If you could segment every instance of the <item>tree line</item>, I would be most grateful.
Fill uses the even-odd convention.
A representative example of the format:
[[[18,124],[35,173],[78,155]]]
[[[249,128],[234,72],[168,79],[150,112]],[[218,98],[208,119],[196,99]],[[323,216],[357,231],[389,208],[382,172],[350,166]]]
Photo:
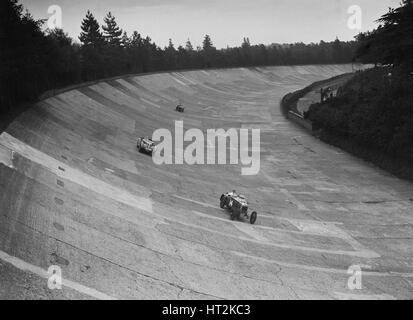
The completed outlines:
[[[36,99],[39,94],[47,90],[81,82],[126,74],[160,71],[192,69],[314,64],[348,63],[352,61],[357,47],[357,41],[343,42],[337,39],[332,42],[324,42],[307,44],[301,43],[290,44],[252,45],[248,38],[244,38],[240,46],[217,49],[209,35],[205,36],[200,47],[195,48],[189,39],[184,46],[176,47],[171,39],[168,46],[161,48],[148,36],[143,36],[136,31],[129,35],[121,29],[112,13],[107,14],[101,26],[90,10],[81,23],[80,43],[70,38],[63,30],[57,29],[43,31],[44,21],[34,19],[17,0],[1,0],[0,38],[1,42],[0,61],[1,66],[0,79],[0,110],[7,112],[15,104]]]

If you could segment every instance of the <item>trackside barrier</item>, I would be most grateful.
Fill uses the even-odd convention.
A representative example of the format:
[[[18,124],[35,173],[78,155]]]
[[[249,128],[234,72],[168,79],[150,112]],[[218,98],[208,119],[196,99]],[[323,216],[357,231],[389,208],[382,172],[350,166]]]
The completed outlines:
[[[301,126],[311,131],[313,130],[313,126],[311,121],[305,120],[303,116],[293,111],[289,111],[288,114],[288,118],[290,119]]]

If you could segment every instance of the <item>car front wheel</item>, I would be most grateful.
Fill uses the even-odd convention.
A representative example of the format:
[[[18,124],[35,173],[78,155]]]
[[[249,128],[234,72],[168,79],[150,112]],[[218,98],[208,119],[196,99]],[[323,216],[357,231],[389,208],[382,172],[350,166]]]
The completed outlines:
[[[255,223],[257,219],[257,212],[253,212],[251,215],[250,219],[250,223],[252,224],[256,224]]]

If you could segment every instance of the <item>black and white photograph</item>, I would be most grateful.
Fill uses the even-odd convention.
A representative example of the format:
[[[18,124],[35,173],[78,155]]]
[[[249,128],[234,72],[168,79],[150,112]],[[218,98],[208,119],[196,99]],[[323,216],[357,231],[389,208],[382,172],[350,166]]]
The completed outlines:
[[[150,318],[187,319],[229,315],[246,319],[263,311],[254,302],[365,300],[413,300],[413,0],[0,0],[0,301],[72,301],[110,300],[159,303]]]

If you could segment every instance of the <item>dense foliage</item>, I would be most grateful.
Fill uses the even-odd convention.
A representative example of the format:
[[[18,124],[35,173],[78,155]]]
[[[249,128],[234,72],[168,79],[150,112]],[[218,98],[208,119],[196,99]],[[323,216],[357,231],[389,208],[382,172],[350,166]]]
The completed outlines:
[[[413,0],[404,0],[400,8],[392,9],[378,21],[383,24],[373,32],[359,36],[361,44],[357,54],[366,62],[373,62],[388,66],[375,68],[358,74],[340,90],[336,98],[329,99],[325,102],[312,105],[305,116],[313,122],[314,129],[319,131],[321,135],[329,139],[333,137],[352,142],[366,149],[375,151],[379,155],[385,155],[398,160],[403,159],[411,165],[413,158],[413,76],[412,72],[413,44]]]
[[[39,93],[49,88],[62,86],[77,81],[80,68],[78,53],[78,49],[66,35],[60,30],[44,33],[41,28],[43,21],[36,21],[27,13],[23,13],[23,8],[14,0],[0,1],[0,104],[1,110],[6,111],[18,102],[35,99]]]
[[[357,38],[359,45],[356,56],[364,62],[387,65],[391,64],[397,66],[403,66],[405,71],[411,71],[413,64],[413,0],[403,0],[400,7],[394,9],[390,9],[388,13],[382,16],[378,21],[380,24],[378,28],[370,32],[360,34]]]
[[[321,129],[331,134],[354,141],[360,145],[397,157],[413,156],[413,78],[407,78],[390,68],[375,68],[358,74],[340,90],[338,96],[323,103],[312,105],[306,116],[313,122],[313,128],[317,130]],[[388,76],[391,71],[393,76]]]
[[[214,47],[211,37],[206,35],[202,43],[202,47],[194,48],[189,39],[185,46],[175,47],[171,39],[167,47],[161,49],[148,37],[144,37],[136,31],[129,35],[122,31],[112,13],[108,13],[101,26],[90,11],[81,23],[80,44],[75,43],[62,30],[42,31],[44,21],[36,21],[19,5],[18,0],[0,0],[0,69],[0,111],[6,111],[20,102],[34,99],[41,93],[46,90],[80,82],[125,74],[195,68],[216,68],[285,65],[342,63],[351,62],[356,48],[356,42],[342,42],[338,40],[328,43],[322,41],[317,44],[307,44],[299,43],[287,45],[251,45],[249,39],[245,38],[241,47],[218,49]]]

